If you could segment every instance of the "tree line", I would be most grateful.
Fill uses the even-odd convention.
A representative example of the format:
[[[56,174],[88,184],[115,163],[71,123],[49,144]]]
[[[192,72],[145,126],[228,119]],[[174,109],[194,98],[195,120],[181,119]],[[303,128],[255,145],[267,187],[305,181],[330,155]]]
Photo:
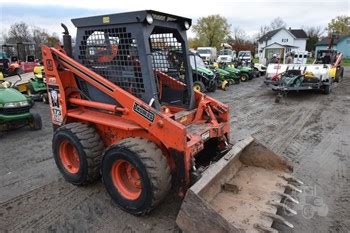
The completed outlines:
[[[235,27],[231,31],[231,25],[226,18],[220,15],[212,15],[199,18],[196,24],[193,25],[192,30],[196,36],[189,39],[189,46],[192,48],[203,47],[215,47],[219,50],[222,43],[229,43],[235,51],[245,50],[249,50],[254,53],[255,51],[257,40],[268,32],[280,28],[287,28],[287,23],[280,17],[273,19],[269,25],[263,25],[259,27],[259,32],[251,37],[250,38],[243,29],[239,27]],[[306,33],[308,38],[306,48],[307,51],[314,51],[316,43],[321,40],[324,35],[329,36],[330,34],[345,35],[350,34],[350,16],[337,16],[328,23],[327,27],[323,26],[300,26]]]
[[[11,25],[8,31],[2,35],[2,40],[4,45],[15,45],[19,43],[26,44],[32,44],[35,46],[24,46],[18,47],[19,51],[17,52],[20,54],[35,55],[36,58],[41,59],[42,55],[41,54],[41,45],[55,46],[59,42],[59,38],[56,33],[50,34],[45,29],[35,26],[30,27],[29,25],[24,22],[18,22],[20,23],[15,23]],[[10,55],[18,55],[13,53],[15,52],[11,48],[7,47],[3,47],[6,53]],[[35,51],[28,51],[33,49]]]
[[[287,24],[282,18],[278,17],[272,20],[269,25],[263,25],[259,27],[259,32],[250,38],[245,31],[239,27],[235,27],[231,30],[232,25],[228,21],[226,18],[220,15],[209,15],[209,16],[199,18],[196,24],[193,25],[192,29],[196,37],[189,39],[189,45],[191,48],[195,48],[203,46],[214,47],[220,49],[222,43],[228,43],[237,51],[246,50],[255,51],[257,40],[268,32],[282,27],[286,28]],[[59,38],[56,33],[50,34],[45,29],[35,26],[30,27],[26,22],[13,23],[7,32],[2,35],[2,39],[5,44],[30,43],[34,44],[35,49],[34,54],[36,58],[41,58],[41,45],[55,46],[59,42]],[[314,51],[316,44],[322,37],[325,33],[331,34],[335,33],[339,35],[346,35],[350,34],[350,16],[337,16],[328,23],[327,27],[319,26],[302,26],[308,37],[306,48],[307,51]],[[6,52],[11,53],[11,51]]]

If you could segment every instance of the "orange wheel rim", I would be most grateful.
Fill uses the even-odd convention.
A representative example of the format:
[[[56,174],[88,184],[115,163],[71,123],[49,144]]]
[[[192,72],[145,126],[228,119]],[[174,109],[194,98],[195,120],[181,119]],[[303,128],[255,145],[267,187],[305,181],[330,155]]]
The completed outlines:
[[[66,170],[70,173],[74,174],[78,173],[80,166],[80,160],[77,149],[76,148],[69,140],[66,139],[62,141],[59,147],[59,153],[62,164]]]
[[[119,160],[114,163],[112,167],[111,174],[112,180],[114,185],[122,196],[125,198],[130,200],[134,200],[138,199],[141,194],[142,189],[140,176],[138,171],[137,170],[130,162],[123,160]]]

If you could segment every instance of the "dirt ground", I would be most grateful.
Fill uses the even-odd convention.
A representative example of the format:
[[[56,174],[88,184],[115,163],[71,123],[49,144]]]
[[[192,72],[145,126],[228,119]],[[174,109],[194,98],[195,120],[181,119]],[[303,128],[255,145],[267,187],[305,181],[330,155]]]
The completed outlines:
[[[274,151],[291,159],[295,166],[295,175],[304,181],[306,192],[299,197],[302,205],[297,208],[298,216],[285,216],[295,227],[294,232],[350,232],[350,81],[350,69],[348,69],[343,82],[335,87],[329,96],[315,92],[290,94],[281,104],[274,103],[275,94],[263,85],[263,77],[231,87],[226,92],[218,90],[213,96],[230,105],[233,130],[231,136],[236,141],[250,134]],[[112,203],[101,182],[85,187],[76,187],[64,181],[55,166],[51,150],[52,129],[47,105],[37,102],[33,110],[41,113],[43,120],[43,129],[35,132],[28,129],[21,129],[5,133],[0,139],[0,232],[5,231],[21,232],[25,231],[48,232],[178,232],[175,220],[182,201],[174,195],[170,195],[165,202],[148,216],[142,217],[135,217],[120,210]],[[278,225],[276,227],[283,232],[290,231]]]

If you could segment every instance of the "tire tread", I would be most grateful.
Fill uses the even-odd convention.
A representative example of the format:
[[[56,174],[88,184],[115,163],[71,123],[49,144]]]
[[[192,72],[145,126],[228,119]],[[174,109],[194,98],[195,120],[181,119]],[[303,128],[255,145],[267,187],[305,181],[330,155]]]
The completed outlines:
[[[138,155],[145,167],[149,176],[153,190],[153,194],[152,203],[150,207],[140,212],[138,215],[144,215],[148,213],[157,205],[163,200],[171,188],[171,173],[167,161],[160,148],[155,144],[151,141],[140,138],[127,138],[120,141],[117,145],[124,147],[129,150],[132,151]]]
[[[99,135],[94,128],[90,125],[85,124],[76,122],[77,123],[70,123],[65,125],[61,127],[56,130],[57,133],[61,131],[68,131],[74,135],[78,139],[86,155],[87,159],[87,164],[88,168],[87,177],[86,181],[77,185],[85,185],[93,182],[100,178],[100,170],[102,159],[102,154],[104,149],[104,145]]]

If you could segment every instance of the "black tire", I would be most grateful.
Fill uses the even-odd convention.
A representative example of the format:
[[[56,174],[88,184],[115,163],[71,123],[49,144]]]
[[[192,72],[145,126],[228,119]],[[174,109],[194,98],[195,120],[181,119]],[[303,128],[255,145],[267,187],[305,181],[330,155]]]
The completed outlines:
[[[344,69],[343,68],[339,68],[339,70],[340,74],[338,74],[340,75],[336,74],[335,81],[336,82],[340,83],[338,82],[342,81],[344,74]]]
[[[32,96],[35,92],[35,91],[32,84],[30,83],[28,83],[27,90],[27,94],[28,96]]]
[[[260,77],[260,73],[258,69],[254,67],[254,72],[256,75],[255,76],[256,78]]]
[[[10,76],[19,75],[24,73],[22,69],[20,68],[16,68],[11,70],[10,68],[8,71],[8,76]]]
[[[35,102],[33,98],[30,98],[29,105],[30,103],[30,108],[32,108],[35,104]]]
[[[43,93],[41,97],[43,103],[48,104],[49,102],[48,98],[48,94],[47,93]]]
[[[247,79],[252,80],[254,78],[256,78],[256,76],[255,72],[251,72],[253,73],[249,73],[248,76],[249,78]]]
[[[243,73],[241,74],[240,75],[240,80],[241,82],[245,82],[249,80],[250,78],[248,74],[247,73]]]
[[[340,78],[338,78],[340,77],[336,75],[335,79],[334,77],[334,82],[340,83],[339,82]]]
[[[239,84],[240,83],[240,79],[235,79],[234,82],[235,84]]]
[[[29,127],[33,130],[40,130],[42,127],[42,121],[41,116],[37,113],[32,113],[32,117],[29,121]]]
[[[14,72],[15,75],[19,75],[24,74],[24,70],[21,68],[16,68]]]
[[[344,77],[344,68],[342,67],[340,76],[340,80],[342,80]]]
[[[200,92],[204,93],[206,89],[205,88],[205,84],[204,86],[203,82],[199,81],[195,81],[193,84],[193,89],[196,90],[200,91]],[[197,87],[200,89],[195,88]]]
[[[213,82],[213,84],[206,89],[210,92],[215,92],[216,91],[218,86],[217,82]]]
[[[171,187],[171,174],[166,159],[159,148],[151,141],[139,138],[127,138],[112,146],[105,152],[102,164],[102,176],[104,184],[108,192],[114,201],[119,207],[128,212],[135,215],[143,215],[148,213],[165,198]],[[114,178],[112,178],[112,170],[115,164],[121,161],[125,161],[133,166],[138,172],[141,185],[140,192],[136,198],[137,199],[129,199],[119,191],[117,185],[114,184]]]
[[[57,166],[63,176],[65,180],[75,185],[85,185],[93,182],[100,178],[100,172],[102,157],[104,146],[101,140],[99,135],[93,127],[86,124],[80,123],[71,123],[60,127],[54,131],[54,134],[52,142],[52,146],[54,158]],[[73,174],[66,169],[63,164],[60,157],[60,145],[66,140],[74,146],[78,154],[79,158],[79,167],[78,172]]]
[[[324,94],[328,95],[329,93],[330,95],[331,89],[331,85],[324,85]]]

